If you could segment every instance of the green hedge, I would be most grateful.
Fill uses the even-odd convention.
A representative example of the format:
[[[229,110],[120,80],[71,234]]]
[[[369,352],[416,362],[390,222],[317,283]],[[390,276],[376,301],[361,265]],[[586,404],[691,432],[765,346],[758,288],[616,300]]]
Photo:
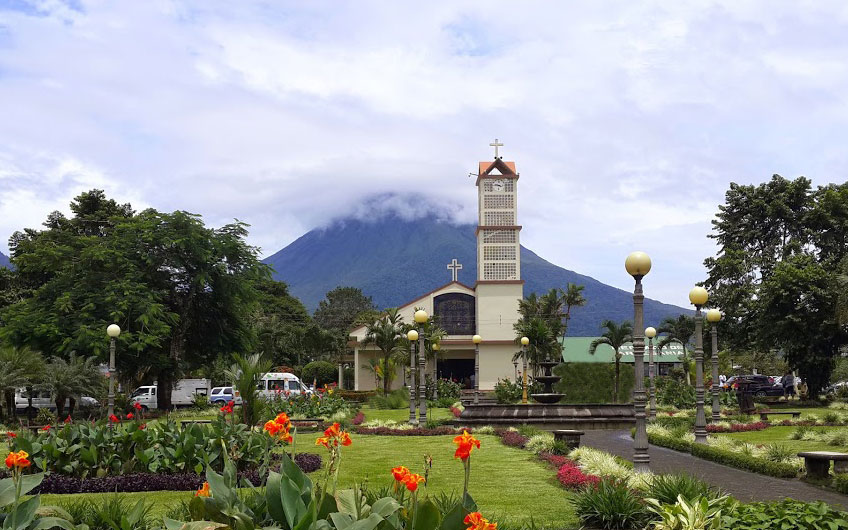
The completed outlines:
[[[310,385],[315,381],[318,388],[330,383],[337,382],[338,376],[338,367],[330,362],[324,361],[313,361],[304,366],[302,372],[301,379],[305,384]]]
[[[690,452],[693,444],[690,442],[681,438],[676,438],[654,434],[648,434],[648,440],[651,444],[668,448],[684,452]]]
[[[649,422],[671,429],[685,427],[691,429],[694,425],[694,417],[676,417],[668,416],[661,412],[659,412],[656,417]]]
[[[613,363],[564,363],[554,368],[554,373],[562,377],[561,381],[554,385],[554,391],[565,394],[565,402],[572,403],[611,403],[613,395],[615,367]],[[620,364],[620,379],[619,402],[630,402],[634,383],[634,367],[625,363]]]
[[[793,464],[771,462],[765,459],[748,456],[744,454],[720,449],[703,444],[692,443],[691,450],[692,455],[736,468],[776,477],[783,478],[794,478],[798,476],[798,470]]]

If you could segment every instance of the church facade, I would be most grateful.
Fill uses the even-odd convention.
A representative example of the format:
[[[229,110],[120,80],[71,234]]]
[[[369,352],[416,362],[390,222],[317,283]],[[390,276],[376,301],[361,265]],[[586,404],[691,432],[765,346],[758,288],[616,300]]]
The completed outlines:
[[[517,370],[512,358],[520,348],[515,341],[514,325],[519,319],[519,302],[524,297],[520,266],[520,226],[517,222],[517,189],[519,178],[514,162],[501,160],[497,149],[501,144],[495,139],[495,160],[479,162],[476,183],[478,190],[478,224],[476,230],[477,279],[472,286],[458,281],[458,272],[462,267],[455,259],[446,267],[454,273],[452,281],[399,307],[404,322],[412,323],[415,309],[424,309],[448,335],[441,340],[438,359],[428,361],[426,374],[455,380],[467,387],[472,386],[475,379],[475,349],[471,338],[476,334],[482,338],[479,348],[479,389],[492,390],[499,379],[513,379]],[[373,390],[379,384],[371,367],[382,353],[374,344],[365,344],[366,326],[351,329],[349,345],[353,352],[351,360],[355,368],[354,390]],[[399,365],[391,388],[401,388],[405,383],[406,367]]]

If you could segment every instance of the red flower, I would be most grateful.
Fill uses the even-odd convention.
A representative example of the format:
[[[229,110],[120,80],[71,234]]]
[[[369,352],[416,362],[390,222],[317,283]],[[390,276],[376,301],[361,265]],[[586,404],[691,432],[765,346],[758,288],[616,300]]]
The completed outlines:
[[[109,421],[112,423],[116,423],[120,421],[118,417],[115,415],[113,414],[109,416]]]
[[[72,422],[70,414],[65,418],[64,423],[67,424]]]
[[[138,428],[140,430],[144,430],[146,428],[146,424],[140,424]]]
[[[486,519],[482,515],[480,512],[472,512],[465,517],[464,522],[467,526],[467,530],[497,530],[497,523],[491,523]]]
[[[403,481],[407,489],[411,492],[415,492],[417,489],[419,484],[425,480],[424,477],[418,474],[410,473],[404,477]]]
[[[14,432],[9,431],[5,434],[7,434],[7,437],[12,438],[16,438],[17,436],[18,435]]]
[[[455,458],[459,458],[464,461],[469,458],[471,452],[475,447],[479,449],[481,445],[480,441],[475,438],[465,430],[462,435],[455,437],[453,441],[457,445],[457,449],[455,453]]]
[[[49,424],[45,426],[40,430],[45,431],[49,431],[51,427]]]
[[[409,469],[403,466],[397,466],[399,467],[392,468],[391,472],[395,480],[399,482],[403,482],[410,472]]]
[[[143,407],[142,406],[139,402],[135,402],[133,405],[133,406],[137,411],[141,411]]]
[[[129,413],[126,415],[126,419],[131,420],[134,418],[134,417],[133,413]]]

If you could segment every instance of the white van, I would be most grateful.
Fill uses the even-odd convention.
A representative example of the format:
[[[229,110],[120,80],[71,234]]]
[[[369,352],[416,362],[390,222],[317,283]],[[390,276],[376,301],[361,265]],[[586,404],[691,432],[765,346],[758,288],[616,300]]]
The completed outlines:
[[[211,382],[207,379],[182,379],[177,382],[171,394],[171,398],[172,406],[177,407],[194,405],[194,395],[202,395],[209,396],[211,388]],[[145,385],[137,388],[130,397],[131,403],[138,403],[146,410],[154,410],[158,408],[158,385]]]
[[[266,373],[256,385],[260,395],[266,398],[271,398],[280,394],[287,396],[305,394],[312,394],[311,390],[301,382],[299,378],[293,374],[287,373],[271,372],[273,373]]]
[[[56,410],[55,400],[51,391],[34,389],[32,393],[32,405],[33,409],[43,409]],[[15,391],[15,406],[18,412],[25,412],[29,406],[29,392],[22,388]],[[83,396],[77,402],[77,406],[98,406],[97,400],[91,397]],[[68,409],[70,405],[70,400],[68,399],[65,404],[65,408]]]

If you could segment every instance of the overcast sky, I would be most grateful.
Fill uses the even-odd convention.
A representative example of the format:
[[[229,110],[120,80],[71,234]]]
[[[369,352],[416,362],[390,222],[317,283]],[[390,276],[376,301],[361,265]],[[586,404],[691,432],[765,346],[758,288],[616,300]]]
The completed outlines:
[[[364,203],[374,193],[415,192],[429,196],[464,221],[474,220],[476,189],[467,174],[493,155],[488,145],[496,136],[505,144],[500,154],[518,164],[522,242],[551,262],[623,288],[633,288],[622,264],[628,251],[639,249],[651,254],[655,267],[644,283],[647,296],[685,306],[690,286],[704,278],[703,259],[715,252],[706,235],[729,182],[759,183],[777,172],[787,177],[808,176],[817,184],[845,181],[848,157],[848,3],[843,1],[611,2],[376,2],[118,1],[0,0],[0,251],[13,230],[38,226],[51,210],[64,210],[72,196],[95,186],[136,207],[196,211],[215,227],[236,218],[251,223],[251,241],[269,255],[330,218],[351,213],[370,214]]]

